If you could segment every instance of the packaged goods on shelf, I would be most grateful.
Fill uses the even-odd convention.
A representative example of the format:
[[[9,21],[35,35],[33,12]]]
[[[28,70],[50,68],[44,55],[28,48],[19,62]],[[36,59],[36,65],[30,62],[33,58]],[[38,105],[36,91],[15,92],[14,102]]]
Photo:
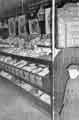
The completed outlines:
[[[51,44],[51,39],[49,38],[43,38],[41,39],[39,40],[41,41],[37,41],[37,45],[39,45],[42,46],[40,45],[46,46],[50,46]]]
[[[31,94],[37,97],[40,97],[39,89],[35,88],[33,88],[30,92]]]
[[[43,94],[40,98],[41,100],[49,104],[51,104],[51,100],[49,95],[45,94]]]
[[[6,57],[4,56],[0,56],[0,61],[4,61]]]
[[[22,71],[21,68],[18,72],[18,76],[23,79],[24,77],[23,69]]]
[[[9,73],[2,71],[1,70],[0,75],[10,80],[12,79],[12,75],[9,74]]]
[[[0,62],[0,69],[4,69],[5,65],[4,63]]]
[[[29,66],[36,66],[36,64],[32,63],[30,63]]]
[[[13,53],[16,49],[17,48],[11,48],[3,50],[4,51],[9,53]]]
[[[5,65],[5,70],[9,72],[9,73],[12,72],[13,72],[12,66],[8,65]]]
[[[29,81],[30,81],[29,75],[30,73],[28,71],[24,70],[23,72],[23,76],[24,80]]]
[[[7,77],[7,79],[11,80],[12,79],[12,75],[8,74]]]
[[[13,51],[12,49],[10,50],[6,50],[6,49],[2,51],[5,52],[9,51],[7,52],[15,55],[22,56],[32,57],[36,58],[41,56],[48,55],[52,52],[51,51],[50,49],[45,49],[37,47],[35,47],[34,50],[30,49],[26,49],[22,50],[24,49],[19,49],[13,48]]]
[[[12,61],[12,58],[10,57],[6,57],[4,61],[4,62],[8,63]]]
[[[31,83],[36,84],[35,78],[35,74],[30,73],[29,76]]]
[[[44,93],[38,89],[32,88],[32,90],[30,92],[31,94],[39,98],[40,100],[40,96]]]
[[[42,67],[37,67],[36,69],[32,70],[32,73],[30,73],[30,80],[33,83],[39,86],[41,86],[42,87],[42,83],[41,83],[41,85],[40,85],[40,80],[39,80],[39,83],[37,84],[37,80],[36,77],[37,77],[37,73],[39,73],[40,71],[42,71],[43,68]],[[41,79],[40,76],[38,76],[38,79]],[[42,82],[42,81],[41,82]]]
[[[4,68],[7,72],[8,70],[9,69],[7,64],[5,64]]]
[[[26,83],[21,83],[21,87],[25,90],[29,92],[34,88],[30,85]]]
[[[13,59],[7,64],[14,65],[15,65],[17,61],[17,59]]]
[[[4,76],[4,77],[8,75],[8,73],[3,71],[3,69],[0,73],[0,75]]]
[[[18,76],[19,76],[19,69],[17,68],[15,68],[15,75]]]
[[[16,66],[18,65],[21,64],[21,61],[18,61],[13,65]]]
[[[37,66],[44,68],[46,67],[46,65],[40,64]]]
[[[21,80],[15,78],[15,83],[13,79],[13,81],[16,85],[21,86]]]
[[[37,73],[41,71],[42,71],[42,67],[37,67],[37,68],[32,70],[32,73],[36,74]]]
[[[42,87],[48,90],[50,90],[50,82],[49,73],[49,69],[48,68],[44,68],[41,72],[37,73],[36,80],[38,85],[42,85]]]
[[[34,69],[38,68],[37,67],[36,65],[31,66],[30,64],[28,65],[23,67],[22,69],[27,71],[30,72]]]
[[[27,64],[27,61],[21,60],[22,61],[18,62],[16,66],[19,68],[21,68]]]
[[[24,73],[24,78],[28,78],[27,77],[27,74],[29,78],[28,79],[31,81],[32,78],[32,83],[34,79],[35,81],[35,77],[33,76],[36,76],[31,74],[31,73],[33,70],[33,69],[37,68],[35,65],[33,66],[28,65],[28,66],[23,67],[23,70],[25,70]],[[31,75],[31,79],[30,77]]]
[[[49,74],[49,68],[47,67],[45,68],[39,73],[37,74],[43,77]]]
[[[43,84],[42,77],[37,75],[35,77],[36,85],[42,88],[43,86]]]

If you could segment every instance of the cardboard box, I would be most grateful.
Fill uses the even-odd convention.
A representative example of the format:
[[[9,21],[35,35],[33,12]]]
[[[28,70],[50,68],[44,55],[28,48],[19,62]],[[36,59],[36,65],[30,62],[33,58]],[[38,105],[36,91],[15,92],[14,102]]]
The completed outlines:
[[[37,75],[35,76],[36,84],[37,85],[42,88],[43,86],[43,80],[41,76]]]
[[[25,77],[23,78],[28,79],[31,81],[33,81],[34,77],[34,75],[30,72],[33,72],[31,71],[37,67],[35,66],[26,66],[22,68],[24,69],[22,70],[26,71],[24,73]]]
[[[19,69],[15,67],[15,72],[16,76],[19,76]]]
[[[27,63],[28,62],[24,61],[16,66],[19,68],[20,68],[24,67]]]
[[[36,83],[35,78],[35,74],[31,73],[30,74],[30,80],[34,85]]]
[[[18,74],[19,77],[23,78],[23,70],[19,69]]]
[[[32,69],[32,72],[30,74],[30,81],[35,84],[37,85],[36,77],[37,75],[36,74],[43,69],[40,67],[36,67],[38,68]]]
[[[28,71],[24,71],[23,69],[23,78],[27,81],[29,81],[30,80],[29,75],[30,73]]]
[[[38,85],[40,86],[40,82],[42,86],[42,87],[47,90],[50,91],[50,82],[49,73],[49,69],[48,71],[46,67],[44,70],[43,68],[43,71],[38,73],[36,79]],[[39,78],[40,78],[40,79],[39,80]]]

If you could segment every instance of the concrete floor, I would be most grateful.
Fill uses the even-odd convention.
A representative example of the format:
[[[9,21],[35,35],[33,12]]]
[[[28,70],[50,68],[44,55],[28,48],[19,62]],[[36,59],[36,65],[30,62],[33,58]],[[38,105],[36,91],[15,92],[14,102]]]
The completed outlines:
[[[36,110],[36,107],[32,106],[31,102],[28,100],[27,95],[23,93],[23,91],[14,85],[10,82],[6,80],[2,80],[0,77],[0,120],[50,120],[49,116],[48,115],[43,113],[44,112],[40,112],[37,108]]]

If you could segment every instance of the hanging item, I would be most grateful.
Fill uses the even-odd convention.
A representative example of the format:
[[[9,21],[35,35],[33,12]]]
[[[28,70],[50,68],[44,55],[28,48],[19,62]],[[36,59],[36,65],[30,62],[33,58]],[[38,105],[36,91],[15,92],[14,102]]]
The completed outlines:
[[[19,16],[18,20],[18,24],[20,25],[18,25],[19,35],[26,35],[26,28],[25,19],[25,15],[21,15],[23,16]]]
[[[15,19],[13,18],[12,18],[8,19],[9,32],[10,37],[11,36],[15,36],[16,35],[15,28]]]
[[[34,20],[29,20],[29,26],[30,34],[39,34],[40,32],[39,24],[38,19],[32,19]]]
[[[40,28],[41,35],[45,34],[46,30],[45,32],[45,10],[42,5],[41,7],[40,5],[40,8],[37,14],[38,19]]]
[[[44,21],[45,19],[45,11],[43,7],[44,6],[40,6],[40,8],[37,15],[38,17],[39,22],[40,21]]]
[[[16,33],[16,35],[17,37],[19,33],[18,28],[18,17],[17,15],[15,19],[16,29],[15,27]]]
[[[51,8],[47,8],[45,11],[45,22],[46,30],[46,34],[49,34],[51,31],[51,27],[50,29],[51,25]]]

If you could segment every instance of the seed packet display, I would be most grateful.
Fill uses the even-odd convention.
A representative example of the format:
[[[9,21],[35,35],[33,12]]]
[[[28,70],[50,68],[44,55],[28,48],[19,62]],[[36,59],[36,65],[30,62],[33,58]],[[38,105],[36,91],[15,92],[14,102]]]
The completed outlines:
[[[38,19],[32,19],[34,20],[29,20],[29,26],[30,34],[39,34],[40,32],[39,24]]]
[[[18,24],[19,35],[26,35],[27,34],[26,29],[26,27],[25,22],[26,24],[25,19],[25,15],[21,15],[23,16],[19,16],[18,21],[19,26]]]
[[[9,32],[10,37],[11,36],[15,36],[16,35],[15,28],[15,18],[11,18],[9,19],[8,20]]]
[[[50,29],[51,25],[51,8],[47,8],[46,10],[45,8],[45,22],[46,30],[46,34],[49,34],[50,32],[51,27]]]

